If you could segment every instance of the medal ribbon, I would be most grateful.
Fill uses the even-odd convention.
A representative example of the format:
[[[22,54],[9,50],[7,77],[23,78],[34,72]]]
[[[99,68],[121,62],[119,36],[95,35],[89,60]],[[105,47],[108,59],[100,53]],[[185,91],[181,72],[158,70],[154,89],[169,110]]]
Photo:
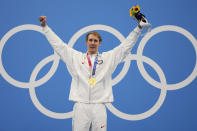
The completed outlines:
[[[93,67],[93,68],[92,70],[92,65],[90,57],[89,57],[87,53],[87,56],[88,62],[90,70],[91,76],[91,77],[95,75],[96,70],[96,66],[98,62],[98,52],[97,55],[96,55]]]

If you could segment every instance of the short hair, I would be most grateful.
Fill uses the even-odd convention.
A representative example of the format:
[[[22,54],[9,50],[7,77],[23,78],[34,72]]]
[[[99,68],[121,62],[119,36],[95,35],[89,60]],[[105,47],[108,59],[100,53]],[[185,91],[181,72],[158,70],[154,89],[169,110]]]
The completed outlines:
[[[88,41],[88,38],[90,34],[92,34],[96,36],[97,37],[98,37],[100,43],[102,40],[101,36],[98,32],[94,31],[91,31],[93,32],[89,32],[86,36],[86,41]]]

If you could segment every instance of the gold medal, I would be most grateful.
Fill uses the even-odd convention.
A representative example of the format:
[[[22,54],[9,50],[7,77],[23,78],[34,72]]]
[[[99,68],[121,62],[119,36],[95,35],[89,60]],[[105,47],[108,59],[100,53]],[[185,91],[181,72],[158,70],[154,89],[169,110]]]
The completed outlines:
[[[88,82],[90,82],[88,83],[92,86],[96,84],[96,79],[92,77],[91,77]]]

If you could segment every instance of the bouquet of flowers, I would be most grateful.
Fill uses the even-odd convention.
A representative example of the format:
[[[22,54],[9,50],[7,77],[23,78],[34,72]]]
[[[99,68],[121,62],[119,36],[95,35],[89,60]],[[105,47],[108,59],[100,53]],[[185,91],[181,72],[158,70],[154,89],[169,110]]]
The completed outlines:
[[[130,9],[130,16],[139,22],[139,25],[143,28],[146,33],[142,34],[144,35],[149,32],[150,32],[151,28],[151,25],[145,17],[145,15],[143,15],[140,11],[140,6],[138,5],[134,6]]]
[[[140,11],[140,6],[138,5],[134,6],[130,9],[130,16],[137,20],[138,21],[139,21],[143,20],[145,22],[147,21],[144,19],[145,17]]]

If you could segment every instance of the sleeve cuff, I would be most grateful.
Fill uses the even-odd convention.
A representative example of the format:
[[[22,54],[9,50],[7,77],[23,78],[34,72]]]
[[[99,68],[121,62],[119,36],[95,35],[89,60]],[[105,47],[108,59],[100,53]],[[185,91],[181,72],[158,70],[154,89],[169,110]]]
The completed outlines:
[[[50,29],[47,25],[43,27],[43,32],[46,33],[50,30]]]
[[[142,29],[141,29],[137,26],[134,30],[134,32],[138,33],[137,34],[141,33]]]

